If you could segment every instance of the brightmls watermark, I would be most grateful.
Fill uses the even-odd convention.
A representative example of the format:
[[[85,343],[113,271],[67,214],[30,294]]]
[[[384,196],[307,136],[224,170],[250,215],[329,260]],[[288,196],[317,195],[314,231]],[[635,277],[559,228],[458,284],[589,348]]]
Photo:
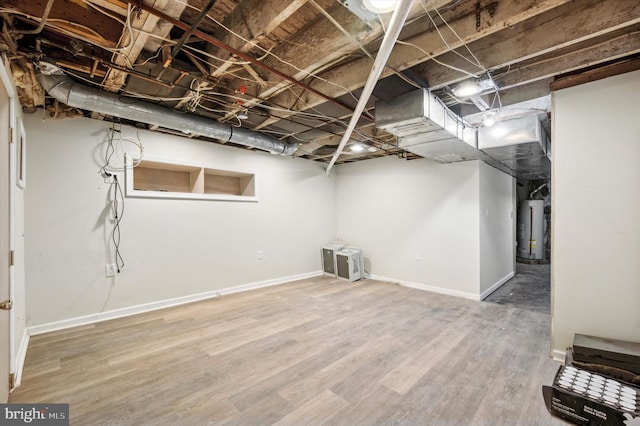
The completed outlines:
[[[6,426],[21,425],[50,426],[69,426],[69,404],[0,404],[0,425]]]

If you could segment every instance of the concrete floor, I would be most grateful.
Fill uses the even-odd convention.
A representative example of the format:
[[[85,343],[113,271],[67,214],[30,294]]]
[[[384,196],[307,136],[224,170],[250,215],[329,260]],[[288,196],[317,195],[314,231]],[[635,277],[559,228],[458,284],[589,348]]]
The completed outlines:
[[[516,263],[516,275],[501,287],[484,300],[486,301],[505,305],[509,305],[532,311],[550,314],[550,264],[532,264]]]

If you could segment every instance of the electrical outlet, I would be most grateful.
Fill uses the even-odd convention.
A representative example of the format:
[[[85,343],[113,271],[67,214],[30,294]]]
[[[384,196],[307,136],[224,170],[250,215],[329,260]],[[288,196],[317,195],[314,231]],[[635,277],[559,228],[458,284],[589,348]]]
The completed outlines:
[[[422,259],[422,253],[420,252],[416,252],[415,256],[415,260],[417,261],[421,261]]]
[[[257,253],[257,260],[263,260],[263,254],[262,250],[258,250]]]
[[[114,264],[107,264],[105,268],[106,273],[106,277],[114,277],[116,273],[116,265]]]

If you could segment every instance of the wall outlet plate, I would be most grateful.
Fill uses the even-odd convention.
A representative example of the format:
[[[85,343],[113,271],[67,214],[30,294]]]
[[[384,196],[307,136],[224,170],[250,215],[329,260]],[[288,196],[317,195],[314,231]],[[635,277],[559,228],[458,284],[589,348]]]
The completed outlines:
[[[107,277],[114,277],[116,273],[116,268],[115,264],[107,264],[105,267],[106,278]]]

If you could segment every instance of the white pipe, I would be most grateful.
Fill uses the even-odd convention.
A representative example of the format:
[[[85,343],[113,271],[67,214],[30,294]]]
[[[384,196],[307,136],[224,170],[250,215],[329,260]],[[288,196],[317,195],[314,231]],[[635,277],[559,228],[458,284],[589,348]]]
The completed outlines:
[[[371,95],[397,40],[401,30],[410,11],[414,0],[400,0],[393,14],[387,31],[384,37],[371,70],[353,114],[344,135],[326,170],[326,174],[329,175],[331,169],[342,152],[345,146],[349,140],[362,113]]]

